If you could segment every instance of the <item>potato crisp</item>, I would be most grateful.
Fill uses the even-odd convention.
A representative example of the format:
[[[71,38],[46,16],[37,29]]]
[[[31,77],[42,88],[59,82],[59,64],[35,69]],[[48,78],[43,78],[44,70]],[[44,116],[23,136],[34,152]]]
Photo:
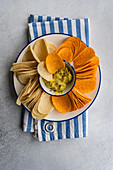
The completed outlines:
[[[85,64],[87,62],[93,57],[95,56],[95,52],[91,47],[87,47],[79,54],[78,54],[74,60],[74,62],[75,68]]]
[[[13,71],[15,76],[16,76],[20,83],[24,85],[24,87],[20,93],[16,101],[17,105],[21,105],[21,103],[25,105],[31,112],[33,118],[40,120],[44,119],[53,109],[56,109],[58,112],[63,113],[75,111],[82,108],[92,100],[86,94],[92,92],[96,87],[96,76],[97,70],[99,63],[99,58],[95,55],[95,51],[90,47],[89,47],[77,37],[72,36],[66,39],[58,48],[53,44],[49,42],[49,43],[44,39],[39,39],[35,41],[34,46],[30,45],[27,47],[26,51],[23,56],[22,62],[13,63],[10,71]],[[73,65],[76,73],[76,81],[75,85],[71,91],[67,94],[63,95],[62,94],[70,83],[72,82],[73,78],[70,71],[66,68],[63,60],[67,61]],[[44,92],[39,84],[38,73],[42,77],[45,83],[46,87],[53,91],[61,93],[61,96],[53,96],[48,94]]]
[[[46,59],[46,67],[49,73],[53,74],[59,69],[65,68],[65,64],[61,58],[56,54],[54,53],[52,53],[48,55]]]
[[[52,96],[52,102],[55,108],[61,113],[65,113],[70,111],[71,109],[71,101],[68,95],[66,93],[66,95],[58,97],[54,96]]]
[[[76,81],[75,88],[79,90],[80,92],[84,94],[85,93],[90,93],[91,92],[95,89],[96,85],[96,77],[91,77],[93,78],[88,79],[90,78],[82,79],[77,79]]]

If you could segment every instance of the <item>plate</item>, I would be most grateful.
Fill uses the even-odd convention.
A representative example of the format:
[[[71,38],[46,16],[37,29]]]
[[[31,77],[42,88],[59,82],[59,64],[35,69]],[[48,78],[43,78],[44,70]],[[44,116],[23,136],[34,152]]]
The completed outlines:
[[[90,93],[89,93],[85,95],[89,97],[93,100],[87,104],[82,108],[72,112],[63,113],[59,113],[55,108],[49,115],[46,116],[45,120],[54,121],[62,121],[71,119],[81,114],[89,108],[94,102],[98,94],[100,88],[101,80],[101,72],[100,67],[99,65],[96,73],[96,77],[97,81],[96,84],[96,88]],[[26,46],[24,47],[18,56],[16,60],[16,62],[21,62],[23,57],[27,50],[27,48],[30,44],[33,48],[34,43],[38,40],[37,39],[45,38],[48,43],[52,43],[56,45],[56,47],[57,47],[63,43],[68,37],[70,37],[69,35],[65,34],[58,34],[54,33],[56,34],[51,34],[43,36],[40,37],[36,39],[31,42]],[[16,94],[19,95],[19,94],[23,88],[24,87],[18,80],[14,74],[13,75],[13,83]],[[27,107],[26,109],[28,109]]]

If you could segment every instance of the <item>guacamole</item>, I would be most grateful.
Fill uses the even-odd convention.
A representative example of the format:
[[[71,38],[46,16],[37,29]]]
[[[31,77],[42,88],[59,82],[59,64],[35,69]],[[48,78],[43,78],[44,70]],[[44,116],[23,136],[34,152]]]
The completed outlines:
[[[53,79],[49,81],[48,81],[44,79],[43,80],[47,88],[49,88],[55,92],[62,92],[65,90],[66,86],[66,83],[67,85],[70,81],[71,83],[72,78],[72,74],[71,73],[68,69],[67,66],[66,68],[57,70],[53,75]]]

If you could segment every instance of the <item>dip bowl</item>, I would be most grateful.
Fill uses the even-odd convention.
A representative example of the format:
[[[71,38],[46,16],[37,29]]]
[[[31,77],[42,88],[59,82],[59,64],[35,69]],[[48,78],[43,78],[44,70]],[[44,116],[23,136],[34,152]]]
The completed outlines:
[[[62,92],[58,93],[60,92],[55,92],[48,88],[46,86],[44,82],[42,77],[39,75],[39,83],[42,89],[48,94],[52,96],[62,96],[68,94],[73,88],[76,82],[76,73],[72,65],[66,61],[64,59],[65,65],[71,73],[72,74],[72,78],[71,83],[70,81],[67,85],[66,83],[66,89]]]

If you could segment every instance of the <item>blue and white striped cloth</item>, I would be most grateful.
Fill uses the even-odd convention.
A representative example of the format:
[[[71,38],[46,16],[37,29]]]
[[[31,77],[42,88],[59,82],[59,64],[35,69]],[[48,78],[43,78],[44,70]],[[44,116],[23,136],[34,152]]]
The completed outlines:
[[[45,125],[49,122],[44,120],[39,121],[35,121],[32,117],[30,112],[28,112],[23,106],[23,131],[26,132],[34,132],[34,137],[35,137],[40,141],[47,141],[63,139],[69,138],[73,138],[86,137],[88,133],[88,113],[87,111],[85,112],[81,115],[74,118],[73,119],[61,122],[51,122],[54,127],[54,131],[53,131],[49,133],[45,130]],[[89,45],[89,19],[85,18],[86,19],[76,19],[62,18],[58,17],[44,16],[30,15],[30,23],[28,24],[29,28],[29,32],[30,40],[32,40],[42,35],[44,35],[52,33],[63,33],[78,37],[88,45]]]

